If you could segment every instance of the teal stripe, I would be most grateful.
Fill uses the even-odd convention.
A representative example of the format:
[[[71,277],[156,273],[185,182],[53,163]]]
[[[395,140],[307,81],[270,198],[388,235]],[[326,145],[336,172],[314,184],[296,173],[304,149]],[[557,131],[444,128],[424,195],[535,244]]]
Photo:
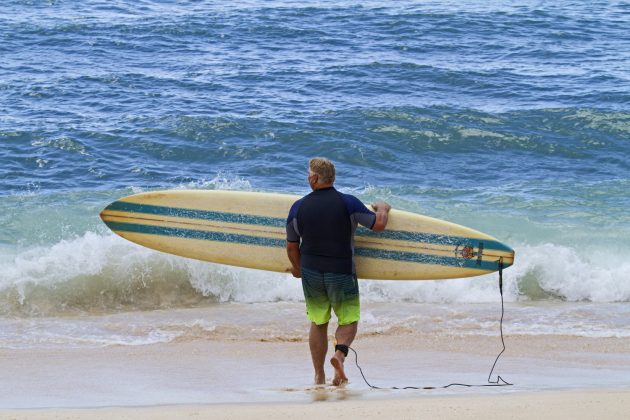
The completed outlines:
[[[357,236],[363,237],[378,238],[406,241],[428,243],[436,245],[469,246],[477,249],[482,243],[484,250],[492,250],[510,252],[514,252],[511,248],[497,241],[456,236],[452,236],[404,231],[394,230],[387,230],[380,232],[374,232],[366,228],[360,227],[357,231]]]
[[[166,236],[171,236],[189,239],[195,239],[256,245],[271,247],[284,247],[286,243],[285,240],[238,234],[230,234],[218,232],[212,232],[189,229],[167,227],[115,222],[105,222],[109,228],[115,231],[119,231]]]
[[[121,201],[117,201],[110,204],[105,210],[161,215],[186,218],[218,221],[223,222],[269,226],[285,228],[286,223],[286,219],[270,217],[245,215],[240,214],[192,209],[132,203]]]
[[[171,236],[189,239],[195,239],[273,247],[284,248],[286,244],[285,240],[238,234],[230,234],[218,232],[212,232],[189,229],[167,227],[117,222],[105,222],[112,231],[129,232],[165,236]],[[498,270],[498,263],[482,261],[479,265],[475,260],[465,260],[453,257],[436,256],[418,253],[382,250],[358,247],[355,251],[355,255],[365,257],[416,263],[471,268],[493,271]]]
[[[283,228],[286,224],[286,219],[282,218],[259,216],[244,215],[232,213],[200,210],[132,203],[121,201],[115,201],[104,210],[120,211],[196,219],[218,221],[223,222],[266,226]],[[362,237],[418,242],[437,245],[468,246],[477,248],[482,244],[484,250],[492,250],[508,252],[514,252],[511,248],[497,241],[477,239],[465,237],[432,234],[395,230],[387,230],[380,232],[374,232],[366,228],[360,227],[357,231],[357,236]]]
[[[355,248],[355,255],[363,257],[382,259],[433,265],[449,266],[475,269],[491,271],[498,271],[498,262],[482,261],[478,263],[476,259],[467,260],[460,258],[432,255],[417,253],[376,249],[370,248]],[[510,265],[504,264],[504,268]]]

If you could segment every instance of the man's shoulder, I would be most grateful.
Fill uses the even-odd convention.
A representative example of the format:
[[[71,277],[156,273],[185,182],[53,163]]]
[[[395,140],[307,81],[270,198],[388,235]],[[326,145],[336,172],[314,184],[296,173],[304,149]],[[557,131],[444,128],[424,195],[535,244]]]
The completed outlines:
[[[296,200],[292,205],[292,209],[296,207],[298,207],[307,199],[311,196],[312,193],[310,193]]]
[[[356,201],[360,201],[358,198],[353,195],[336,190],[339,195],[345,200]]]
[[[357,213],[372,213],[363,203],[360,199],[350,194],[339,192],[339,193],[347,207],[350,214]]]
[[[303,202],[308,196],[308,195],[305,196],[295,201],[292,205],[289,212],[288,218],[289,220],[296,217],[297,216],[297,212],[300,206]]]

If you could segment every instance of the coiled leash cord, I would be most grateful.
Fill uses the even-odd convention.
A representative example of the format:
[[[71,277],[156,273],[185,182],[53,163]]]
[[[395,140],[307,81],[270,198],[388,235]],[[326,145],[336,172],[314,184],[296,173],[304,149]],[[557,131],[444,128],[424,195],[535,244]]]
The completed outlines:
[[[501,376],[497,375],[497,380],[491,380],[492,374],[500,357],[504,352],[506,348],[504,340],[503,331],[504,306],[503,291],[503,280],[502,276],[503,264],[503,258],[501,257],[499,261],[499,286],[501,298],[500,334],[502,345],[502,349],[497,356],[488,375],[487,384],[475,384],[453,383],[443,386],[417,386],[395,387],[380,387],[370,384],[367,380],[361,368],[358,363],[358,355],[355,349],[348,346],[347,348],[353,352],[355,356],[355,363],[360,372],[363,379],[368,386],[373,389],[391,389],[398,390],[417,389],[415,390],[423,389],[427,390],[432,389],[445,389],[453,386],[472,387],[493,387],[510,386],[514,384],[505,381]]]

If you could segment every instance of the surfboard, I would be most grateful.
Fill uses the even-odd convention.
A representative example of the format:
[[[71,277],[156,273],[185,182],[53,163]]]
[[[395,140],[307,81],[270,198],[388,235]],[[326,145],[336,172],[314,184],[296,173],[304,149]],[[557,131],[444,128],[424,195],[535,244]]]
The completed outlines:
[[[185,257],[217,263],[280,272],[290,272],[290,265],[286,252],[286,224],[289,208],[300,196],[270,193],[212,190],[169,190],[142,193],[124,197],[108,205],[100,215],[105,224],[118,235],[135,243],[157,250]],[[453,223],[401,210],[391,209],[386,231],[376,233],[359,225],[355,235],[355,257],[357,276],[362,279],[412,280],[459,278],[481,275],[499,270],[500,263],[504,269],[514,263],[514,250],[489,235]]]

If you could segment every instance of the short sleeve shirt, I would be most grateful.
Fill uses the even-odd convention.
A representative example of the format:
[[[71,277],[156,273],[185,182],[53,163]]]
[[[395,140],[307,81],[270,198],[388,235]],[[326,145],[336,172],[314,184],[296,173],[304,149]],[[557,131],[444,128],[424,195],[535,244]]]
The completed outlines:
[[[294,203],[288,215],[286,227],[287,241],[292,242],[300,242],[301,263],[303,267],[324,272],[351,274],[355,272],[353,259],[354,251],[354,233],[359,224],[371,229],[375,223],[376,215],[354,196],[337,191],[334,187],[316,190]]]

